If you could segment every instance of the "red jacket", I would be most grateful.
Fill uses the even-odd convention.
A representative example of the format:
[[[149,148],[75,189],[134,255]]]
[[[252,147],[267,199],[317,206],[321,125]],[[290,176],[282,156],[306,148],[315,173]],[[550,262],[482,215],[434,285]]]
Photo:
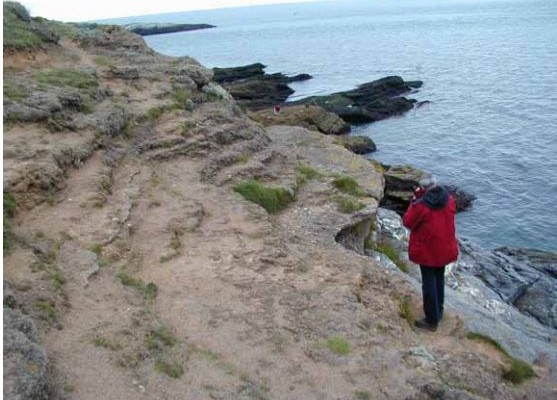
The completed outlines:
[[[456,260],[458,256],[458,247],[455,232],[455,222],[456,206],[455,201],[445,188],[436,186],[427,191],[423,197],[411,202],[403,218],[403,224],[411,230],[409,244],[409,259],[416,264],[432,267],[442,267]]]

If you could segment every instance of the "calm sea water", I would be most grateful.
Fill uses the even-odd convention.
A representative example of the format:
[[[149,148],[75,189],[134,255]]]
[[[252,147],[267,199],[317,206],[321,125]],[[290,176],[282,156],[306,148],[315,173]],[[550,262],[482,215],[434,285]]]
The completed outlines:
[[[445,2],[428,0],[366,1],[347,0],[321,3],[256,7],[139,17],[127,20],[151,22],[199,22],[217,25],[214,29],[146,37],[147,44],[161,53],[176,56],[190,55],[206,66],[234,66],[256,62],[268,64],[268,72],[310,73],[315,79],[291,85],[296,91],[295,98],[350,89],[361,83],[395,74],[409,80],[424,80],[424,87],[412,96],[419,100],[430,100],[431,104],[396,118],[355,128],[354,134],[368,135],[377,143],[378,151],[372,157],[389,164],[408,163],[435,173],[442,182],[452,183],[476,194],[478,198],[472,210],[458,215],[458,233],[488,248],[505,245],[557,250],[557,0],[470,0]]]

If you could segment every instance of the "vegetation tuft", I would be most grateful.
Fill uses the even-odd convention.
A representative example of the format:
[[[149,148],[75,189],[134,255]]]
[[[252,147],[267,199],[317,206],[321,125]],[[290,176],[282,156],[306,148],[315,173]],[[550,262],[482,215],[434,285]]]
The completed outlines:
[[[296,189],[298,189],[310,180],[322,178],[322,174],[308,165],[304,164],[300,164],[297,168]]]
[[[403,261],[399,253],[395,248],[390,245],[386,243],[378,243],[375,249],[379,252],[385,254],[402,272],[409,273],[409,268],[405,261]]]
[[[122,345],[119,343],[108,339],[103,337],[96,337],[93,342],[94,346],[106,348],[114,351],[122,349]]]
[[[358,201],[357,201],[350,197],[338,195],[331,198],[337,205],[337,209],[338,211],[346,214],[350,214],[360,210],[366,206]]]
[[[513,357],[510,357],[511,366],[505,370],[503,374],[503,378],[515,384],[519,384],[528,379],[535,377],[535,373],[530,365],[524,361]]]
[[[66,283],[66,279],[63,276],[60,271],[56,271],[51,274],[50,278],[53,285],[56,290],[61,290],[63,285]]]
[[[156,120],[160,118],[164,112],[164,108],[159,106],[157,106],[150,108],[147,112],[147,118],[150,120]]]
[[[13,238],[12,228],[11,223],[11,217],[15,216],[16,206],[16,199],[11,193],[4,191],[3,194],[3,249],[4,255],[8,254],[11,249]]]
[[[192,95],[189,91],[182,89],[176,89],[172,96],[174,101],[174,108],[182,109],[186,109],[187,110],[191,108],[191,99]]]
[[[234,187],[234,191],[242,195],[247,200],[260,205],[269,213],[276,213],[286,208],[291,203],[294,201],[294,197],[291,191],[283,188],[273,188],[267,187],[254,180],[250,180],[240,183]]]
[[[184,122],[181,128],[181,136],[185,137],[189,135],[191,129],[193,129],[196,125],[195,123],[190,121],[185,121],[187,122]]]
[[[34,75],[35,80],[39,83],[60,87],[67,86],[83,89],[89,89],[98,87],[98,83],[95,75],[90,73],[73,69],[61,68],[53,69],[41,71]]]
[[[348,194],[356,196],[365,196],[365,193],[360,186],[357,181],[353,178],[345,175],[346,176],[339,176],[335,178],[332,182],[333,186],[342,192]]]
[[[170,363],[161,359],[157,359],[155,363],[155,370],[176,379],[182,376],[184,372],[184,370],[182,366],[176,363]]]
[[[400,302],[399,307],[399,315],[404,319],[405,319],[409,326],[413,327],[414,326],[415,318],[412,308],[411,301],[411,297],[407,296]]]
[[[4,48],[27,49],[35,48],[46,43],[56,43],[59,39],[57,34],[51,28],[49,21],[39,18],[31,18],[25,7],[19,3],[11,1],[5,1],[3,4],[3,44]]]
[[[176,339],[172,332],[166,327],[162,325],[157,328],[149,331],[145,337],[145,343],[148,349],[153,351],[154,350],[158,351],[162,350],[163,346],[171,347],[176,344]]]
[[[509,367],[505,368],[503,375],[503,378],[515,384],[519,384],[526,380],[536,376],[531,366],[524,361],[511,356],[502,346],[499,342],[487,335],[476,332],[470,332],[466,335],[468,339],[485,343],[493,347],[505,356],[510,363]]]
[[[13,82],[7,82],[6,78],[3,84],[3,95],[8,98],[15,101],[19,101],[28,97],[29,95],[28,90],[21,84],[17,84]]]
[[[56,311],[53,305],[48,302],[44,301],[38,301],[40,302],[35,303],[35,308],[41,313],[41,317],[46,320],[50,322],[54,321],[56,318]]]
[[[122,285],[131,287],[135,289],[142,294],[145,299],[152,299],[156,298],[158,291],[158,287],[154,283],[150,282],[146,284],[142,281],[140,279],[134,278],[124,272],[120,272],[115,276],[121,281]]]
[[[335,354],[343,356],[347,355],[351,352],[352,348],[351,344],[347,340],[343,338],[338,336],[334,336],[327,339],[321,344]]]
[[[356,392],[355,393],[355,398],[358,400],[372,400],[372,393],[369,391],[358,391]]]
[[[103,268],[109,265],[109,261],[108,260],[103,254],[103,248],[101,244],[99,243],[95,243],[89,247],[89,250],[96,254],[97,258],[97,262],[100,268]]]
[[[100,55],[101,56],[95,56],[93,60],[94,61],[96,65],[106,67],[112,67],[114,64],[114,60],[113,60],[110,58],[109,57]]]

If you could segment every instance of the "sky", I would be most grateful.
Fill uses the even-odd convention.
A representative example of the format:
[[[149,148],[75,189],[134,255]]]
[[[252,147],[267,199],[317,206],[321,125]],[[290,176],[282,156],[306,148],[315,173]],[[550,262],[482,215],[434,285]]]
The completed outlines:
[[[318,0],[154,0],[87,0],[83,1],[69,0],[19,0],[30,12],[32,16],[38,16],[66,22],[73,22],[114,18],[121,17],[197,10],[256,5],[269,4],[309,2]]]

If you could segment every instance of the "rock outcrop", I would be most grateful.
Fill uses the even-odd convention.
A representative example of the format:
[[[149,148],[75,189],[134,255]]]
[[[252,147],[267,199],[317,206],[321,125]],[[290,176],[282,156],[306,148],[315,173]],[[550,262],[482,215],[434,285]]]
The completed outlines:
[[[470,243],[462,242],[461,247],[463,254],[460,265],[461,270],[480,279],[507,304],[514,306],[523,313],[533,317],[543,324],[551,328],[557,329],[557,254],[538,250],[506,248],[506,247],[490,251],[483,250]]]
[[[415,100],[405,98],[400,95],[411,92],[414,88],[418,88],[422,86],[422,81],[404,81],[401,77],[395,76],[390,76],[378,80],[362,84],[355,89],[324,96],[313,96],[294,102],[294,104],[307,104],[319,106],[330,112],[337,114],[347,122],[356,124],[361,123],[368,123],[381,120],[396,115],[400,115],[414,107]]]
[[[451,289],[446,291],[446,302],[461,315],[469,330],[495,338],[515,357],[533,361],[541,354],[557,355],[555,344],[555,312],[557,305],[555,286],[557,281],[548,271],[553,271],[557,254],[549,252],[503,248],[493,251],[487,250],[466,240],[459,240],[460,253],[459,260],[447,267],[448,271],[446,282]],[[387,243],[397,251],[407,264],[412,265],[407,259],[408,233],[403,226],[399,215],[390,210],[380,209],[377,215],[378,239]],[[381,262],[384,267],[396,271],[397,267],[384,255],[366,251],[371,256]],[[418,267],[413,265],[413,272],[407,277],[418,286],[420,282]],[[528,345],[517,346],[517,343],[528,343]],[[497,323],[494,323],[494,315],[497,315]]]
[[[243,107],[249,110],[260,110],[266,108],[272,108],[274,105],[283,103],[294,91],[287,84],[291,82],[311,79],[311,76],[307,74],[301,74],[291,77],[286,76],[281,73],[268,74],[264,73],[265,65],[258,63],[243,66],[227,68],[213,68],[214,74],[213,79],[227,89],[235,100]]]
[[[409,165],[396,165],[394,166],[386,166],[385,177],[386,184],[385,189],[385,196],[382,200],[381,205],[385,208],[396,211],[399,215],[403,215],[408,207],[414,192],[415,188],[419,186],[419,181],[426,172]],[[476,196],[453,185],[441,183],[455,199],[458,213],[471,207]]]
[[[306,106],[283,106],[278,113],[274,112],[271,108],[253,112],[248,112],[249,117],[265,126],[281,125],[300,126],[308,129],[315,130],[328,135],[341,135],[350,132],[350,125],[348,124],[335,114],[326,111],[319,107],[304,105]]]
[[[47,377],[47,360],[44,350],[39,344],[37,330],[31,318],[23,314],[16,306],[17,301],[13,293],[13,289],[4,281],[3,335],[3,395],[5,399],[16,400],[45,400],[49,398],[49,385]]]

